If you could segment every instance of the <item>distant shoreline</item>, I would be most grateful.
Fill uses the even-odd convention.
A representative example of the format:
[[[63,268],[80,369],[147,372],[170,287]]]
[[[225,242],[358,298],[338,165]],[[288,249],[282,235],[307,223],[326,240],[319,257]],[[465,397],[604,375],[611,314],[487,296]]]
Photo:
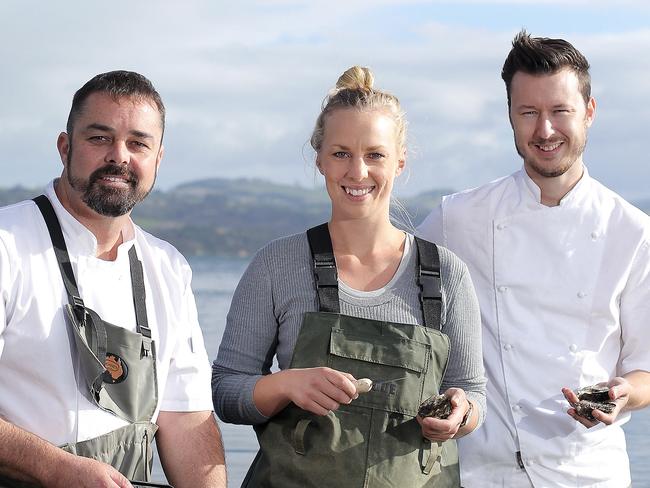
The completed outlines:
[[[330,215],[330,200],[325,190],[278,184],[258,179],[230,179],[216,178],[183,184],[166,191],[155,190],[133,210],[134,221],[145,230],[169,242],[186,256],[209,256],[229,258],[248,258],[264,245],[275,238],[300,232],[328,220]],[[401,199],[399,208],[394,208],[396,225],[412,231],[439,202],[443,195],[454,192],[450,189],[437,189]],[[44,189],[17,187],[0,189],[0,206],[31,198],[41,193]],[[650,213],[650,199],[635,202],[645,213]],[[402,206],[407,212],[407,216],[401,213]]]

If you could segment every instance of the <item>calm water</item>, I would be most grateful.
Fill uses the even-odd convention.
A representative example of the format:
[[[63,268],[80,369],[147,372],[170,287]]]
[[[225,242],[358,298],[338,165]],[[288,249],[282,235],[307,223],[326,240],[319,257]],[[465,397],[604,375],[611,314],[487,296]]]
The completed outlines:
[[[193,273],[193,287],[208,353],[211,360],[216,356],[232,294],[247,263],[243,261],[212,258],[193,258],[191,262]],[[257,442],[251,427],[219,423],[226,448],[226,458],[230,488],[239,487],[257,450]],[[625,427],[628,443],[628,451],[631,458],[633,486],[637,488],[650,488],[650,440],[648,436],[650,432],[650,408],[633,415],[632,419]],[[154,469],[154,479],[163,480],[164,476],[157,460]]]

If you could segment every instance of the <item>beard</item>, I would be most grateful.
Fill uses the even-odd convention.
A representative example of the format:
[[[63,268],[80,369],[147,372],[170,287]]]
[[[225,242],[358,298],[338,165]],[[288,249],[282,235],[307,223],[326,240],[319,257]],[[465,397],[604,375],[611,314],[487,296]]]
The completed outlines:
[[[524,161],[525,166],[540,176],[547,178],[553,178],[561,176],[567,172],[572,167],[574,163],[580,159],[585,149],[587,141],[586,132],[585,135],[578,140],[571,142],[564,140],[563,144],[572,144],[567,154],[562,157],[558,164],[553,167],[546,167],[539,163],[537,159],[529,154],[526,150],[521,148],[515,136],[515,146],[518,153]],[[543,145],[553,141],[536,140],[531,143]]]
[[[90,208],[102,216],[117,217],[122,216],[130,212],[136,204],[143,200],[150,192],[153,187],[153,182],[150,188],[142,188],[138,176],[125,165],[108,164],[96,170],[85,180],[73,176],[71,167],[72,151],[68,157],[68,165],[67,178],[71,187],[82,195],[82,201]],[[126,177],[128,185],[127,189],[108,187],[101,184],[101,179],[106,176],[115,176]],[[157,170],[153,181],[157,175]]]

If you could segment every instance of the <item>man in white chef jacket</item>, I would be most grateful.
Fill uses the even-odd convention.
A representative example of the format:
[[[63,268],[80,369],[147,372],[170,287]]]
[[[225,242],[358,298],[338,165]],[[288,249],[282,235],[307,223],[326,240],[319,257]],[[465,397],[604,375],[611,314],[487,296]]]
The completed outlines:
[[[487,416],[483,428],[459,442],[463,487],[626,487],[630,485],[629,465],[622,425],[629,420],[631,410],[643,408],[650,403],[650,218],[590,177],[582,159],[588,129],[594,120],[596,104],[590,93],[589,65],[584,56],[565,40],[533,38],[524,31],[516,36],[502,72],[507,90],[510,120],[517,150],[524,161],[523,169],[478,188],[447,196],[419,227],[419,235],[450,248],[467,263],[479,297],[483,324],[484,360],[488,377]],[[571,390],[602,382],[609,386],[609,396],[618,404],[610,415],[594,410],[595,423],[577,415],[567,400],[577,400]]]
[[[185,259],[169,244],[145,232],[131,220],[131,209],[151,192],[162,159],[165,110],[161,97],[148,79],[138,73],[120,70],[96,75],[75,93],[66,129],[56,140],[63,168],[61,176],[50,183],[45,191],[52,212],[46,221],[36,202],[28,200],[0,208],[0,487],[43,486],[49,488],[97,487],[132,488],[128,478],[139,480],[149,478],[152,431],[166,478],[177,488],[226,487],[226,478],[221,437],[211,409],[210,370],[190,284],[191,272]],[[92,329],[92,347],[83,348],[75,338]],[[60,240],[51,238],[50,228],[59,229]],[[88,379],[87,371],[102,375]],[[113,393],[126,384],[129,390]]]

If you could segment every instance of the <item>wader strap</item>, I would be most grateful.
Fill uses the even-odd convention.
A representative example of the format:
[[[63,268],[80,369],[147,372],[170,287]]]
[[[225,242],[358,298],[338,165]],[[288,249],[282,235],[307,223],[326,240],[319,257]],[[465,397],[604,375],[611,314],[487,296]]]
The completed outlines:
[[[312,421],[312,419],[301,419],[297,424],[292,435],[292,440],[295,452],[300,455],[305,455],[306,453],[304,441],[305,433],[308,427]]]
[[[32,199],[37,205],[42,214],[48,229],[64,284],[73,310],[77,313],[76,306],[84,307],[76,282],[62,231],[54,210],[48,198],[44,194]],[[83,320],[83,317],[78,318]]]
[[[327,222],[307,231],[308,239],[314,265],[314,272],[319,303],[319,311],[336,313],[340,312],[338,293],[338,278],[333,250]],[[421,290],[420,297],[423,312],[424,326],[441,331],[442,296],[441,289],[439,252],[436,245],[415,236],[418,258],[418,284]]]
[[[136,319],[136,331],[143,335],[143,353],[149,356],[151,349],[151,331],[148,325],[148,321],[146,307],[146,292],[144,282],[143,268],[140,260],[138,258],[134,244],[129,251],[130,269],[131,279],[132,283],[133,297]]]
[[[90,312],[85,307],[77,286],[69,255],[61,227],[51,202],[44,194],[33,199],[42,214],[48,229],[57,261],[68,296],[71,308],[81,323],[85,325],[85,314]],[[132,292],[135,310],[137,332],[144,336],[143,347],[146,351],[150,351],[151,332],[148,326],[145,298],[145,289],[142,264],[138,258],[134,245],[129,251],[129,256],[132,285]],[[95,325],[100,324],[102,320],[92,320]],[[97,358],[103,358],[106,354],[99,354]],[[83,315],[79,315],[81,310]]]
[[[441,330],[442,299],[440,273],[440,263],[438,250],[436,245],[415,236],[418,254],[418,283],[421,290],[420,295],[420,299],[422,306],[425,326],[436,329]]]
[[[330,236],[327,222],[319,226],[309,229],[307,234],[314,265],[314,272],[319,303],[319,311],[326,312],[339,313],[340,311],[338,292],[338,281],[336,265]]]
[[[429,441],[428,439],[424,439],[421,453],[422,457],[421,463],[426,457],[426,462],[422,464],[421,468],[423,474],[428,475],[432,474],[435,475],[441,473],[442,451],[442,445],[436,442]]]

